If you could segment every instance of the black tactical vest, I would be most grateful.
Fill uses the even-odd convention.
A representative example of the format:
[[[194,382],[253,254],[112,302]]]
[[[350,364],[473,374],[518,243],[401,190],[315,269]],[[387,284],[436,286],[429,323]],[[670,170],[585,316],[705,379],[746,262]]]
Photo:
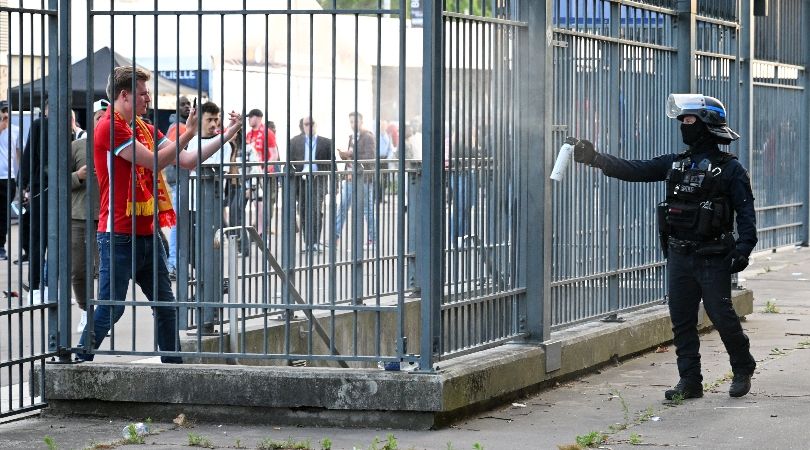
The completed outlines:
[[[733,222],[734,216],[732,206],[725,187],[720,176],[727,162],[737,157],[726,152],[717,152],[708,159],[695,164],[686,153],[679,155],[668,172],[666,180],[666,200],[658,205],[658,216],[659,230],[663,236],[672,236],[680,239],[696,241],[706,241],[719,240],[731,235],[734,227]]]

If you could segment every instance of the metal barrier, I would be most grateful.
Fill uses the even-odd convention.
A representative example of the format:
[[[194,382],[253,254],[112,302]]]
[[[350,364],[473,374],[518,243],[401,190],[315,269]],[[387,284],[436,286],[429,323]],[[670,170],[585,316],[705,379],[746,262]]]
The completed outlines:
[[[808,243],[808,170],[798,169],[808,167],[807,102],[806,88],[808,81],[806,69],[808,42],[806,36],[799,40],[793,30],[800,29],[810,12],[807,3],[794,0],[783,0],[773,5],[770,16],[754,18],[758,38],[752,50],[751,89],[753,125],[749,158],[753,189],[756,203],[759,242],[756,249],[770,249],[782,246]]]
[[[10,260],[30,249],[31,265],[0,264],[9,295],[0,311],[4,327],[0,351],[2,417],[41,407],[43,399],[21,394],[30,369],[52,355],[67,363],[71,355],[200,360],[260,363],[368,366],[409,362],[428,372],[436,362],[516,340],[549,341],[553,330],[596,318],[620,320],[619,314],[665,300],[665,267],[656,236],[654,204],[663,197],[663,184],[622,184],[578,165],[558,184],[548,180],[549,167],[565,136],[590,138],[600,151],[634,160],[682,150],[676,127],[664,119],[663,106],[668,93],[696,91],[722,98],[742,139],[730,148],[751,171],[760,230],[760,249],[807,242],[808,149],[805,55],[810,37],[797,38],[810,13],[801,0],[773,0],[770,16],[751,19],[751,0],[709,2],[580,0],[425,3],[422,28],[413,26],[405,1],[392,8],[298,7],[295,3],[226,6],[145,4],[89,1],[86,11],[86,59],[72,61],[71,13],[66,1],[50,0],[48,10],[0,6],[0,17],[10,23],[8,40],[20,53],[9,59],[8,98],[24,139],[46,150],[50,164],[28,157],[25,174],[49,182],[32,188],[29,210],[39,221],[14,228],[9,235]],[[134,113],[157,124],[157,131],[127,116],[112,133],[95,133],[94,111],[108,75],[117,67],[145,68],[150,81],[118,90],[106,115],[126,114],[132,92],[151,99],[149,111]],[[95,199],[98,189],[127,224],[114,235],[96,232]],[[174,154],[152,154],[111,173],[102,187],[96,177],[125,162],[132,135],[148,146],[150,135],[157,146]],[[197,131],[191,140],[180,131],[162,132],[172,122],[183,123],[183,97],[197,102]],[[185,166],[162,192],[159,173],[134,168],[162,166],[179,159]],[[51,121],[42,121],[29,138],[25,124],[44,107],[44,95],[51,92]],[[69,150],[71,106],[90,133]],[[160,231],[162,201],[172,198],[178,226]],[[124,314],[107,339],[100,309]],[[80,219],[69,208],[77,184],[87,191]],[[90,311],[85,328],[68,300],[74,295]],[[242,121],[241,134],[231,136],[229,110]],[[94,276],[95,242],[101,245],[100,282]],[[16,236],[27,229],[40,241],[26,244]],[[85,157],[87,178],[80,178],[76,154]],[[141,190],[161,193],[151,209]],[[108,280],[119,293],[100,298]],[[41,304],[29,300],[24,287],[35,289]],[[190,86],[175,82],[184,77],[197,80]],[[162,138],[185,142],[186,151]],[[36,273],[48,267],[47,283]]]
[[[674,29],[675,11],[641,4],[634,6],[598,1],[599,6],[578,11],[563,1],[557,1],[554,10],[554,46],[555,70],[552,150],[559,147],[567,135],[591,139],[599,150],[630,159],[646,159],[676,150],[673,128],[662,126],[662,100],[675,89],[672,77],[676,54]],[[589,168],[579,167],[553,188],[553,258],[551,288],[551,326],[561,326],[592,318],[614,315],[619,311],[660,301],[664,295],[664,263],[658,247],[654,210],[655,199],[664,197],[661,184],[623,183],[609,179]],[[609,19],[621,16],[621,21]]]
[[[443,14],[444,50],[447,63],[444,69],[445,95],[443,107],[445,121],[444,158],[446,193],[445,219],[442,234],[445,238],[444,267],[444,293],[441,304],[441,356],[447,358],[497,345],[525,334],[525,318],[520,318],[520,302],[525,302],[525,290],[518,278],[517,262],[520,245],[517,226],[520,207],[516,193],[526,183],[519,170],[518,147],[519,112],[523,106],[518,92],[528,76],[518,58],[518,50],[526,38],[527,23],[520,21],[519,3],[507,1],[489,9],[485,1],[478,11],[461,12],[459,2],[449,2]]]
[[[34,91],[50,90],[57,99],[66,93],[54,75],[45,80],[44,75],[49,72],[53,73],[63,56],[57,51],[62,43],[55,31],[64,25],[65,18],[58,14],[56,0],[31,7],[12,5],[0,7],[2,52],[6,56],[2,98],[12,102],[4,102],[0,116],[0,207],[2,213],[0,275],[2,294],[0,307],[0,420],[43,408],[47,401],[43,398],[44,380],[35,385],[30,373],[45,365],[45,360],[61,353],[66,343],[58,333],[57,290],[65,287],[64,278],[57,287],[58,276],[64,273],[67,261],[55,256],[71,250],[61,231],[69,227],[64,217],[55,217],[51,211],[66,190],[48,189],[48,180],[65,180],[64,176],[47,170],[46,161],[58,161],[59,156],[68,153],[63,146],[44,144],[66,137],[67,129],[58,130],[46,120],[48,106]],[[67,117],[66,104],[51,100],[50,117]]]

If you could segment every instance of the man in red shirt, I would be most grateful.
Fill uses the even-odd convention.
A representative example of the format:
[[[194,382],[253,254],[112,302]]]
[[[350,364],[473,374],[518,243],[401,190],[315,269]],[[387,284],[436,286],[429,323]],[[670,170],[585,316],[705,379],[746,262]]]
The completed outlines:
[[[198,125],[196,111],[191,110],[185,132],[173,143],[141,119],[152,100],[147,84],[151,74],[139,68],[124,66],[115,68],[108,79],[107,94],[113,102],[94,129],[94,159],[100,194],[99,224],[97,232],[100,259],[98,300],[125,301],[130,280],[134,279],[149,301],[175,302],[166,264],[166,256],[163,244],[157,241],[155,222],[160,226],[172,226],[176,220],[169,193],[160,171],[171,163],[189,169],[196,166],[197,154],[176,151],[177,146],[186,147],[196,133]],[[80,347],[89,346],[98,349],[112,324],[118,321],[124,312],[125,306],[100,305],[95,309],[93,330],[85,328],[79,343]],[[157,346],[161,352],[175,352],[180,350],[175,307],[160,306],[154,308],[157,331]],[[225,134],[229,140],[241,127],[240,116],[231,112],[231,123]],[[201,148],[202,159],[206,159],[219,149],[218,141]],[[182,363],[182,359],[175,355],[165,355],[160,357],[163,363]],[[81,352],[76,355],[81,360],[92,360],[94,354]],[[155,184],[155,171],[158,175]]]
[[[274,132],[265,126],[262,110],[252,109],[248,114],[248,123],[251,129],[245,135],[247,146],[251,148],[259,161],[263,163],[263,173],[271,174],[277,172],[277,167],[271,163],[279,160],[278,149]],[[276,203],[277,179],[273,176],[262,176],[262,184],[263,198],[258,203],[257,208],[259,233],[265,236],[266,227],[269,231],[269,225],[272,221],[272,214]],[[264,205],[267,205],[267,226],[265,227]]]

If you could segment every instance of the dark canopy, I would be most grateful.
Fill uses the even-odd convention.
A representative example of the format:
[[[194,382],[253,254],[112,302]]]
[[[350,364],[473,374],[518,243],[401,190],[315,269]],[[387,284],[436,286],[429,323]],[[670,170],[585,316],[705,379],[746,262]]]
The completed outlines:
[[[119,66],[131,66],[133,61],[111,51],[109,47],[104,47],[95,52],[93,58],[93,87],[91,95],[94,101],[107,97],[105,90],[108,76],[112,67]],[[88,57],[77,62],[71,66],[72,86],[72,104],[74,109],[85,109],[88,93],[87,85],[88,75]],[[35,108],[40,105],[43,83],[42,78],[22,85],[22,110],[31,110],[31,102]],[[172,95],[177,92],[177,82],[158,75],[158,93]],[[20,110],[20,85],[10,88],[10,95],[12,110]],[[197,90],[181,85],[179,91],[181,95],[192,97],[197,96]],[[163,106],[158,103],[158,107],[162,109],[174,109],[174,106],[167,105]],[[44,80],[44,87],[47,92],[49,81],[47,75]],[[154,90],[154,78],[148,82],[149,89]]]

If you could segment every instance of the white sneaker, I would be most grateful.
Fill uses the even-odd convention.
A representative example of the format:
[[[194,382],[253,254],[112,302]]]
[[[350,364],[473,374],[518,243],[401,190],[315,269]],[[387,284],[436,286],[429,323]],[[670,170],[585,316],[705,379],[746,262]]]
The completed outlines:
[[[87,323],[87,311],[82,311],[81,318],[79,324],[77,325],[76,332],[78,333],[82,333]]]

